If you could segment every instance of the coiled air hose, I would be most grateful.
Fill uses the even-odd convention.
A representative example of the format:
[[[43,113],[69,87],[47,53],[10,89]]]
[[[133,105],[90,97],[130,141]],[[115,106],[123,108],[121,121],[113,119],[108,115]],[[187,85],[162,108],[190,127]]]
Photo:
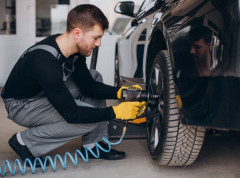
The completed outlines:
[[[75,152],[74,157],[68,152],[66,152],[63,158],[59,155],[57,154],[53,159],[49,156],[45,157],[44,161],[37,157],[32,164],[32,162],[27,158],[22,165],[19,159],[15,159],[14,166],[12,167],[9,161],[5,160],[4,168],[2,169],[0,166],[0,174],[2,177],[6,175],[7,168],[8,168],[11,175],[14,176],[18,166],[22,175],[26,174],[26,169],[27,165],[30,165],[30,168],[32,172],[32,174],[35,174],[36,170],[36,164],[38,161],[41,165],[42,172],[45,174],[47,161],[49,161],[53,171],[54,171],[55,173],[56,169],[57,160],[59,160],[62,165],[62,166],[65,170],[67,167],[67,158],[69,157],[75,167],[76,166],[78,165],[78,155],[81,157],[84,162],[88,162],[88,151],[96,158],[100,158],[100,154],[99,149],[100,149],[105,152],[110,152],[111,148],[112,145],[116,145],[120,143],[123,139],[127,129],[127,120],[123,128],[123,132],[121,137],[118,142],[113,143],[109,141],[106,137],[102,137],[103,141],[107,143],[109,148],[107,150],[103,148],[96,142],[95,143],[97,153],[95,153],[87,146],[85,149],[85,157],[84,155],[81,151],[77,149]]]

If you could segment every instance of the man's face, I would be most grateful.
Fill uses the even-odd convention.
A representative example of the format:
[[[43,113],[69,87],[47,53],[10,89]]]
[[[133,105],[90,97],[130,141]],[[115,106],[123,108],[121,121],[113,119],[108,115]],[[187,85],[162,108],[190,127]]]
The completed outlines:
[[[98,46],[98,47],[101,46],[101,37],[102,37],[104,32],[100,26],[98,25],[94,25],[94,26],[87,30],[85,30],[80,33],[80,37],[78,39],[76,44],[77,46],[78,52],[82,55],[88,57],[86,56],[90,56],[94,48]]]
[[[202,76],[208,76],[210,73],[211,58],[210,51],[210,43],[206,43],[203,38],[198,41],[193,41],[191,44],[190,53],[192,56],[194,60],[196,69],[199,75]]]
[[[204,39],[200,39],[199,41],[193,41],[191,44],[190,53],[195,61],[199,61],[204,60],[202,61],[206,60],[208,54],[210,49],[209,50],[210,45],[205,42]]]

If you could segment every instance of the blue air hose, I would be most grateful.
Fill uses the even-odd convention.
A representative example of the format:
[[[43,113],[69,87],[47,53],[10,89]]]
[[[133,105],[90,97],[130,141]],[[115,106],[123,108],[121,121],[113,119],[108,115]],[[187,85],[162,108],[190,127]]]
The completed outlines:
[[[38,161],[41,165],[42,172],[45,173],[47,161],[49,160],[50,163],[54,172],[56,171],[56,166],[58,158],[61,163],[63,168],[66,169],[67,167],[67,157],[69,157],[75,167],[78,163],[78,154],[82,158],[84,162],[88,162],[88,151],[96,158],[100,158],[100,154],[99,149],[100,149],[105,152],[110,152],[112,144],[113,145],[115,145],[120,144],[126,132],[127,128],[127,121],[123,129],[123,133],[119,141],[114,143],[111,142],[105,137],[102,138],[108,145],[109,148],[107,150],[103,148],[96,142],[95,143],[97,153],[95,153],[87,146],[85,149],[85,157],[83,154],[80,150],[77,149],[74,154],[75,158],[68,152],[65,153],[64,158],[57,154],[53,159],[49,156],[45,157],[44,161],[37,157],[34,161],[32,165],[32,162],[28,158],[25,160],[23,166],[21,163],[19,159],[16,159],[12,168],[10,162],[7,160],[5,160],[3,171],[1,167],[0,168],[0,174],[2,177],[6,175],[7,168],[7,166],[12,176],[14,176],[16,172],[18,166],[22,175],[26,174],[26,168],[27,164],[31,166],[30,167],[32,174],[35,174],[36,170],[36,164]]]

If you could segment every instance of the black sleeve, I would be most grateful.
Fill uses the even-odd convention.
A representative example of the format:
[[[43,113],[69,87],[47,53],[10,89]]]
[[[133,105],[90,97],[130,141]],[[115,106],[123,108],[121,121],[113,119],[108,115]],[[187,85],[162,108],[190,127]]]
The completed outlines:
[[[115,114],[112,107],[102,108],[93,108],[87,107],[77,106],[71,94],[67,88],[64,84],[63,79],[63,75],[61,66],[55,61],[53,61],[57,59],[51,57],[48,59],[34,60],[38,62],[33,62],[31,66],[31,72],[33,76],[37,81],[45,94],[49,101],[65,120],[69,123],[92,123],[109,120],[115,119]]]
[[[115,87],[104,84],[105,83],[98,82],[95,80],[94,80],[89,71],[86,64],[86,58],[81,56],[80,55],[75,63],[75,70],[73,74],[74,76],[74,78],[78,86],[84,94],[85,95],[91,97],[102,99],[117,99],[117,92],[119,89],[119,87]]]

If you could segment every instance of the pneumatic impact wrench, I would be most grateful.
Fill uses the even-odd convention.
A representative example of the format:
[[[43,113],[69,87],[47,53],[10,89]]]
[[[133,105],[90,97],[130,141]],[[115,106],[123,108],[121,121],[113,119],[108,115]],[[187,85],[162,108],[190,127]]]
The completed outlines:
[[[143,90],[131,89],[123,89],[121,92],[121,100],[124,101],[144,101],[149,102],[155,100],[156,100],[160,97],[157,95],[150,94],[152,95],[150,95],[147,91]],[[144,112],[145,108],[145,106],[142,106],[139,110],[139,116],[136,118],[140,118],[146,116],[146,112]],[[126,132],[127,124],[128,126],[128,121],[125,121],[124,130],[124,132]]]
[[[151,95],[146,91],[142,90],[130,89],[123,89],[121,95],[122,101],[146,101],[146,102],[150,100],[148,99],[153,100],[158,99],[158,95]]]

